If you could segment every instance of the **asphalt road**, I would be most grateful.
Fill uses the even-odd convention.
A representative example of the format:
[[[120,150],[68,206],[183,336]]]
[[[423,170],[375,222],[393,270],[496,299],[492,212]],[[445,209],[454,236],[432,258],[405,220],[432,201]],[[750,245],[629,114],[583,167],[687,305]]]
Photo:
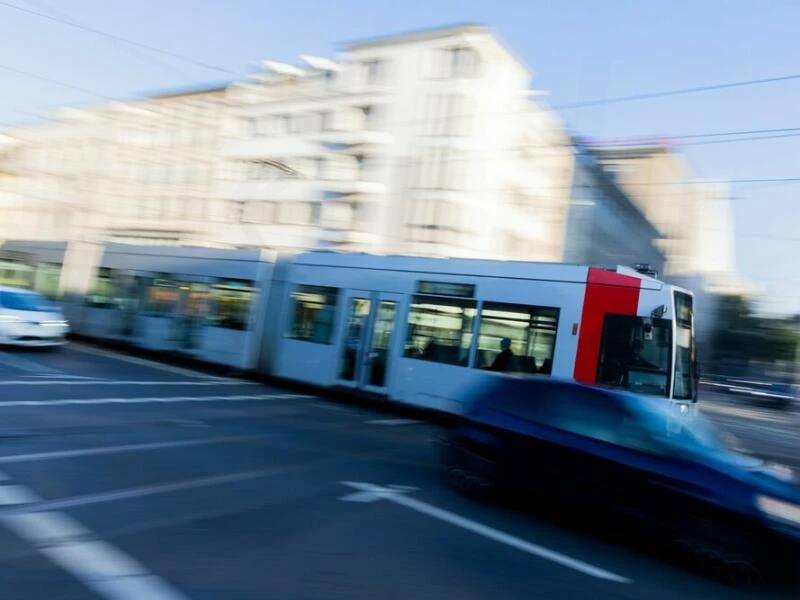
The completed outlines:
[[[771,589],[742,592],[696,576],[636,543],[616,541],[614,535],[569,524],[571,519],[475,503],[444,488],[437,466],[437,426],[262,385],[216,377],[72,344],[56,353],[0,351],[0,597],[18,600],[96,598],[142,600],[213,599],[457,599],[510,598],[675,599],[796,598],[795,590]],[[771,422],[763,411],[754,416],[723,398],[710,399],[711,413],[751,435],[777,455],[785,451],[782,445],[770,445],[769,431],[777,426],[792,431],[790,421]]]

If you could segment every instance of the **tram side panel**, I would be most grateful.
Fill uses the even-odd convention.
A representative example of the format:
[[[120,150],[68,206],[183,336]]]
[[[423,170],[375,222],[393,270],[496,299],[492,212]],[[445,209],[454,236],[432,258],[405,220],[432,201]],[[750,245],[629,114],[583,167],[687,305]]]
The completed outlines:
[[[476,282],[476,296],[474,300],[463,300],[460,304],[472,312],[472,334],[467,336],[457,357],[451,348],[443,355],[420,345],[421,337],[413,331],[423,321],[417,313],[420,302],[411,305],[408,316],[402,325],[403,345],[401,354],[397,356],[395,383],[390,390],[393,398],[418,406],[451,413],[461,413],[464,391],[476,386],[491,373],[490,368],[501,350],[500,343],[503,338],[510,338],[516,371],[568,378],[572,377],[577,344],[577,330],[581,317],[585,285],[579,281],[553,281],[480,278]],[[443,302],[431,297],[426,302]]]
[[[287,331],[286,320],[290,309],[291,299],[291,293],[290,270],[292,266],[292,257],[288,255],[280,255],[276,259],[268,279],[264,281],[263,301],[255,314],[260,327],[260,332],[256,339],[258,350],[255,365],[257,372],[266,375],[278,375],[278,370],[276,362],[282,350],[281,339]]]
[[[153,351],[183,354],[202,361],[240,369],[254,369],[257,360],[260,325],[258,316],[261,299],[268,293],[272,267],[270,258],[257,251],[126,247],[111,247],[105,254],[96,272],[94,285],[84,304],[81,333],[95,338],[120,341],[132,346]]]
[[[275,375],[326,387],[343,386],[384,395],[393,400],[448,412],[460,412],[460,391],[486,377],[493,358],[500,352],[500,340],[508,336],[524,370],[572,378],[586,279],[587,268],[567,266],[549,281],[395,270],[361,269],[354,266],[290,265],[272,364]],[[466,297],[452,296],[467,291]]]

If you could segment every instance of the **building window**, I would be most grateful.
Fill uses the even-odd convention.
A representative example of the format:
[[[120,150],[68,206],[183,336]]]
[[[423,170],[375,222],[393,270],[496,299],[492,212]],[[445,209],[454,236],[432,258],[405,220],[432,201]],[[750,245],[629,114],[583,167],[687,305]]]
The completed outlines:
[[[356,202],[353,207],[353,212],[352,223],[356,231],[367,232],[376,226],[376,218],[377,208],[372,202],[366,201],[368,202]]]
[[[331,131],[333,124],[333,119],[331,111],[323,111],[319,113],[319,131]]]
[[[293,120],[293,115],[286,114],[279,117],[280,123],[280,134],[285,135],[289,135],[295,133],[294,129]]]
[[[476,310],[476,301],[434,296],[418,295],[413,297],[408,320],[408,331],[404,355],[411,358],[454,365],[467,366],[473,337],[473,327]]]
[[[314,225],[318,225],[320,224],[322,204],[318,202],[311,203],[310,218],[310,224]]]
[[[311,203],[297,201],[283,202],[280,208],[279,220],[281,224],[296,225],[309,225],[312,215],[312,208]]]
[[[480,61],[477,53],[474,49],[467,47],[456,47],[447,50],[447,62],[445,66],[450,76],[455,77],[473,77],[477,75]]]
[[[362,128],[372,131],[381,129],[382,123],[382,109],[378,107],[369,105],[359,107],[361,114]]]
[[[326,161],[325,157],[317,157],[314,159],[315,169],[315,178],[321,180],[325,179],[326,171]]]
[[[364,64],[365,81],[369,85],[377,84],[383,80],[385,64],[381,61],[376,59],[367,61]]]
[[[252,281],[240,280],[219,280],[211,286],[211,310],[208,316],[208,321],[211,326],[239,330],[247,330],[251,307],[256,296],[256,292]]]
[[[439,136],[461,136],[468,135],[470,120],[468,98],[462,94],[432,94],[427,97],[425,105],[425,134]]]
[[[506,369],[510,371],[547,374],[551,373],[559,315],[559,309],[553,308],[485,302],[481,311],[478,333],[478,352],[475,366],[481,368],[489,368],[500,351],[501,341],[505,338],[511,340],[511,350],[514,356]]]
[[[291,295],[293,310],[287,337],[294,339],[324,344],[331,344],[339,293],[338,288],[304,285],[299,285]]]

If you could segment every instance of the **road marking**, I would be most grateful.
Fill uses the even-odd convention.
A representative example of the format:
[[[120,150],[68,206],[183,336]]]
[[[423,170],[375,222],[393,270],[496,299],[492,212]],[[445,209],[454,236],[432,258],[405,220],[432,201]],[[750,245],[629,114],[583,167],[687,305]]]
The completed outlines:
[[[154,361],[85,345],[80,343],[72,342],[68,347],[80,352],[102,356],[163,371],[201,379],[219,380],[228,379],[209,375],[199,372]]]
[[[29,400],[7,401],[0,402],[0,409],[11,407],[38,407],[49,406],[82,405],[129,404],[158,403],[218,402],[253,401],[294,399],[306,399],[315,397],[301,394],[263,394],[259,395],[227,395],[205,396],[182,396],[170,397],[166,396],[148,397],[113,398],[75,398],[44,400]]]
[[[630,579],[519,538],[448,511],[436,507],[408,496],[406,491],[397,486],[389,487],[360,482],[343,481],[342,484],[360,492],[340,498],[345,501],[368,502],[386,500],[500,543],[593,577],[614,582],[628,584],[632,582]]]
[[[91,505],[139,498],[220,485],[270,477],[286,473],[286,468],[268,468],[177,481],[161,484],[156,484],[120,490],[71,497],[54,500],[46,500],[23,507],[26,513],[36,513],[47,511],[62,510]],[[11,508],[6,510],[0,509],[0,514],[20,512],[20,509]]]
[[[353,415],[357,414],[354,410],[344,407],[328,402],[313,402],[309,404],[309,406],[320,409],[323,409],[340,414],[347,415]]]
[[[0,363],[15,369],[31,373],[53,375],[63,374],[62,372],[37,362],[4,352],[0,352]]]
[[[0,514],[0,521],[21,539],[32,545],[52,562],[69,573],[103,598],[111,600],[187,600],[186,596],[165,581],[149,573],[145,567],[115,547],[96,538],[92,532],[68,515],[54,512]],[[0,505],[15,506],[41,502],[41,498],[27,488],[18,485],[10,486],[0,486]]]
[[[111,380],[79,380],[63,378],[59,379],[55,378],[48,378],[46,379],[10,380],[0,381],[0,385],[31,386],[61,386],[65,385],[82,386],[111,385],[140,386],[254,386],[262,385],[256,382],[234,380],[210,380],[176,381],[172,380],[168,381],[134,380],[125,381]]]
[[[392,419],[382,419],[366,421],[365,423],[374,425],[395,426],[407,425],[416,424],[422,423],[422,421],[412,419],[398,418]]]
[[[124,453],[196,446],[229,443],[264,438],[268,434],[256,434],[253,435],[230,436],[148,443],[97,447],[58,451],[23,454],[0,456],[0,464],[13,464],[49,460]]]
[[[48,374],[44,375],[34,375],[28,376],[32,378],[43,379],[54,379],[73,380],[96,381],[105,381],[105,378],[91,377],[79,376],[75,375],[59,374]]]

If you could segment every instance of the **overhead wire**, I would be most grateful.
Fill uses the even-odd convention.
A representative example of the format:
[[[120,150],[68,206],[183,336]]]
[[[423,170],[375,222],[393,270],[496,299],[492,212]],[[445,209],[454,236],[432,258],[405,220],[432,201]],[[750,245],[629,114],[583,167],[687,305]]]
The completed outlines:
[[[101,36],[104,39],[112,45],[133,56],[160,67],[172,75],[177,75],[182,77],[186,77],[186,73],[173,65],[158,59],[150,54],[146,54],[139,49],[124,43]],[[62,10],[57,10],[38,1],[30,0],[24,0],[25,3],[52,16],[80,24],[76,19],[66,13]]]
[[[800,80],[800,73],[781,76],[748,80],[692,87],[637,94],[569,103],[553,106],[557,110],[569,110],[644,100],[698,93],[741,87],[796,80]]]
[[[109,101],[113,101],[114,98],[105,94],[96,91],[42,75],[26,70],[10,66],[11,65],[0,64],[0,69],[30,78],[83,93]]]
[[[32,9],[26,8],[4,0],[0,0],[0,5],[8,8],[90,33],[112,40],[161,54],[204,69],[230,74],[237,74],[233,70],[203,61],[169,50],[101,30],[81,24],[75,21]]]

